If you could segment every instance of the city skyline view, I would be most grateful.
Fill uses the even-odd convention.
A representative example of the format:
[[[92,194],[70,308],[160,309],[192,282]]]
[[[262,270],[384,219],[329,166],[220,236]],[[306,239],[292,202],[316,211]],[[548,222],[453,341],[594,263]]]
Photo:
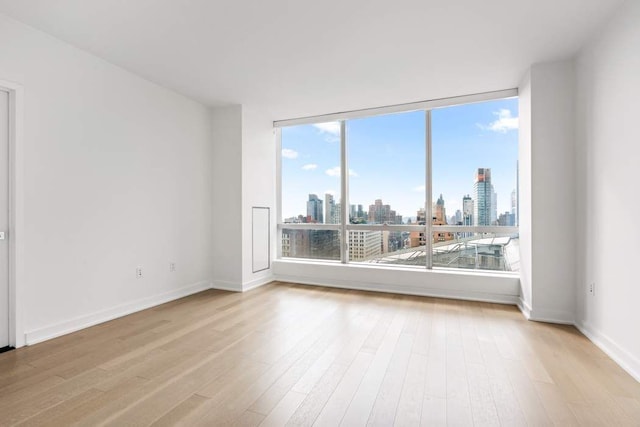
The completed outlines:
[[[473,196],[474,179],[478,168],[490,168],[497,198],[497,215],[511,210],[511,193],[516,187],[518,148],[518,104],[517,97],[432,110],[432,149],[433,203],[442,195],[446,204],[446,214],[449,219],[462,207],[462,198],[468,194]],[[404,218],[403,222],[415,219],[417,211],[424,206],[425,176],[425,111],[410,112],[346,120],[346,131],[349,168],[349,205],[363,205],[364,211],[379,198]],[[293,126],[282,129],[282,218],[306,216],[306,204],[309,194],[315,194],[322,200],[328,192],[340,203],[340,122],[327,123]]]

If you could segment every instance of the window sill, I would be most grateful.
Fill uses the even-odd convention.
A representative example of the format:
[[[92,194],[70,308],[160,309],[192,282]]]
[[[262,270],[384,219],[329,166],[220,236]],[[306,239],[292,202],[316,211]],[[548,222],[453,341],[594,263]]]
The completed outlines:
[[[342,268],[348,268],[372,270],[381,270],[398,271],[417,272],[425,274],[448,274],[470,276],[495,277],[507,277],[520,278],[520,272],[489,270],[466,269],[435,267],[430,270],[420,266],[411,266],[387,264],[372,264],[353,262],[344,264],[336,260],[321,260],[294,258],[282,258],[274,260],[275,263],[316,266],[332,266]]]
[[[418,267],[414,268],[405,266],[375,266],[352,264],[343,264],[338,261],[326,261],[291,259],[280,259],[273,262],[273,269],[276,280],[305,284],[343,288],[437,297],[484,301],[512,304],[516,304],[520,293],[519,274],[510,272],[461,271],[450,269],[439,269],[429,270]]]

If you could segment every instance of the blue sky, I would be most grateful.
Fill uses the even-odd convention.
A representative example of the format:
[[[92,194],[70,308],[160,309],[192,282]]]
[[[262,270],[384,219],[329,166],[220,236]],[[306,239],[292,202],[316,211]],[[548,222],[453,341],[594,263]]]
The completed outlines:
[[[479,166],[491,168],[493,184],[498,195],[498,214],[510,210],[510,195],[516,184],[518,107],[517,98],[450,107],[432,110],[433,197],[435,201],[442,192],[448,217],[454,215],[456,210],[462,208],[462,196],[472,193],[475,172]],[[381,199],[406,218],[415,217],[417,209],[424,205],[425,165],[425,112],[418,111],[356,119],[347,121],[347,132],[350,204],[362,204],[365,210],[377,199]],[[322,198],[327,191],[340,199],[340,168],[339,123],[333,123],[294,126],[282,129],[282,213],[284,218],[306,213],[306,202],[310,192]]]

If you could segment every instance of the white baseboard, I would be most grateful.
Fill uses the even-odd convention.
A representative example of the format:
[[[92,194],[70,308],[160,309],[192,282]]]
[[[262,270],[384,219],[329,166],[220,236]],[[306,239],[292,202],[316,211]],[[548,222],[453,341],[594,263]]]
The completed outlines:
[[[269,283],[275,280],[273,275],[269,275],[264,277],[260,278],[247,282],[245,282],[242,286],[242,292],[246,292],[264,285]]]
[[[241,283],[234,282],[221,280],[214,280],[211,286],[214,289],[236,292],[246,292],[256,288],[262,286],[275,280],[272,274],[267,276],[263,277],[246,282],[241,284]]]
[[[26,345],[31,345],[64,335],[121,317],[177,299],[212,288],[211,287],[211,282],[203,281],[162,294],[141,299],[115,307],[98,311],[94,313],[78,317],[49,326],[42,328],[29,331],[24,334]]]
[[[242,285],[241,283],[222,280],[214,280],[211,285],[211,288],[214,289],[229,291],[234,292],[242,292]]]
[[[527,320],[531,320],[531,307],[525,300],[520,297],[518,302],[517,305],[520,310],[524,316]]]
[[[515,305],[517,304],[518,297],[510,295],[486,293],[480,292],[425,288],[421,286],[396,286],[385,284],[353,281],[353,280],[342,281],[333,279],[329,282],[314,280],[313,278],[287,275],[275,275],[275,280],[299,284],[332,287],[336,288],[391,293],[420,296],[476,301]]]
[[[535,321],[558,324],[574,325],[574,313],[572,312],[558,310],[534,309],[520,296],[517,305],[524,317],[528,320]]]
[[[615,343],[615,342],[603,334],[590,328],[587,324],[580,322],[576,322],[575,326],[591,341],[613,360],[624,370],[640,383],[640,360],[629,352]]]
[[[537,321],[551,323],[560,324],[575,325],[575,316],[573,312],[563,311],[559,310],[537,309],[531,309],[529,315],[528,319],[533,321]]]

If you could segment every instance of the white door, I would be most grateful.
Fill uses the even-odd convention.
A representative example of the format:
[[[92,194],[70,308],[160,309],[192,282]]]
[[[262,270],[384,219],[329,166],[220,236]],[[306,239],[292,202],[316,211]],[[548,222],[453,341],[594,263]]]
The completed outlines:
[[[9,199],[8,195],[9,185],[8,157],[9,129],[9,95],[7,92],[0,90],[0,349],[9,345],[9,249],[7,232],[9,227]]]

